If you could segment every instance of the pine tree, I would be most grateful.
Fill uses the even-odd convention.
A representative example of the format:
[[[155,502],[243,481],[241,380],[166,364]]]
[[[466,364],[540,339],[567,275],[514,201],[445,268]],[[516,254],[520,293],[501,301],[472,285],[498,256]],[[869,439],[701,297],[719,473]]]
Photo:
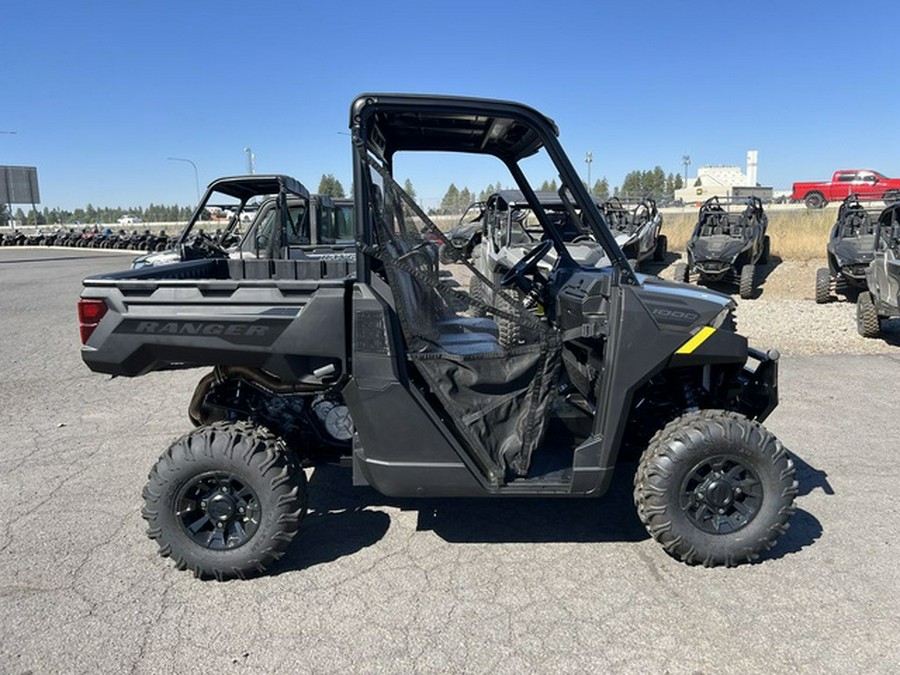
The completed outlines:
[[[459,198],[459,191],[455,184],[451,183],[442,199],[439,211],[443,215],[449,215],[457,213]]]
[[[610,194],[609,186],[606,176],[601,179],[596,181],[591,189],[591,193],[594,198],[598,200],[605,200],[609,198]]]
[[[333,174],[323,174],[318,189],[318,194],[335,198],[341,198],[345,197],[345,193],[340,181],[333,176]]]

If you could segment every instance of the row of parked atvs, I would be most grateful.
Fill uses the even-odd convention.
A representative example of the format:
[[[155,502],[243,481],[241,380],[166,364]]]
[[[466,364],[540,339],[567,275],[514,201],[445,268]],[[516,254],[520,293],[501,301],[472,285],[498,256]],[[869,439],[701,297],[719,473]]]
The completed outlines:
[[[83,230],[62,228],[54,231],[39,230],[27,234],[18,230],[5,234],[0,233],[0,246],[53,246],[116,249],[121,249],[147,252],[164,250],[173,246],[178,237],[170,237],[163,231],[155,234],[148,230],[141,232],[134,230],[130,232],[123,229],[115,232],[108,228],[100,229],[87,228]]]
[[[862,203],[857,195],[849,195],[841,205],[836,222],[832,229],[827,247],[828,267],[817,270],[815,293],[816,302],[822,304],[830,302],[834,293],[850,297],[857,294],[857,329],[863,337],[878,337],[887,319],[900,317],[900,203],[891,204],[882,209]]]
[[[768,263],[770,243],[767,233],[768,220],[759,198],[723,199],[714,196],[701,206],[696,224],[686,247],[686,260],[675,266],[675,280],[687,282],[694,278],[705,282],[736,283],[742,299],[753,298],[757,290],[757,265]],[[531,218],[527,202],[517,190],[494,193],[487,201],[473,204],[460,221],[448,234],[440,253],[443,263],[472,257],[477,268],[489,278],[496,277],[513,265],[538,243],[542,230]],[[666,236],[661,233],[662,217],[654,200],[647,198],[632,203],[613,197],[597,204],[607,221],[618,244],[636,271],[647,261],[663,262],[666,258],[668,245]],[[569,244],[570,254],[583,266],[607,265],[600,246],[570,225],[574,221],[567,216],[565,203],[554,193],[537,192],[537,197],[551,218],[558,218],[560,228]]]

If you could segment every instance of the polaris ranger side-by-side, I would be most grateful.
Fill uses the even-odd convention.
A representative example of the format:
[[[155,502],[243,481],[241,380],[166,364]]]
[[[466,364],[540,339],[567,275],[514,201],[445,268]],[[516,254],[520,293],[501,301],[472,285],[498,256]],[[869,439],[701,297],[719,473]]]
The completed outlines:
[[[281,221],[279,210],[283,204],[288,210],[286,216],[288,223],[285,241],[306,245],[308,250],[320,249],[325,254],[331,246],[338,246],[340,251],[347,252],[347,244],[353,242],[352,201],[312,194],[297,180],[288,176],[254,175],[221,177],[210,184],[188,222],[180,234],[174,247],[140,256],[132,262],[134,269],[204,258],[239,258],[266,254],[268,235],[274,224]],[[284,204],[277,197],[282,189],[288,194]]]
[[[725,295],[635,274],[560,145],[554,122],[531,108],[502,100],[366,93],[351,104],[357,258],[353,267],[310,256],[285,238],[286,218],[274,231],[267,258],[199,260],[87,278],[79,305],[83,359],[95,371],[130,376],[173,367],[213,366],[199,382],[188,411],[196,428],[174,442],[149,474],[143,514],[162,554],[197,574],[226,578],[260,572],[281,556],[297,533],[307,502],[304,464],[344,460],[352,465],[353,484],[371,486],[387,495],[409,497],[602,496],[626,447],[644,451],[633,484],[639,519],[670,554],[689,563],[732,565],[757,558],[787,528],[798,486],[788,452],[761,424],[777,404],[777,353],[749,349],[746,339],[725,327],[734,303]],[[507,299],[502,310],[449,285],[441,270],[434,239],[441,233],[393,178],[394,163],[407,152],[470,153],[498,158],[524,195],[543,232],[539,243],[505,273],[494,291]],[[605,251],[611,265],[587,269],[575,263],[555,222],[542,207],[522,168],[536,155],[555,166],[567,210]],[[518,343],[504,346],[498,338],[498,318],[520,325]],[[549,271],[539,263],[553,249],[556,260]],[[531,298],[540,311],[528,311],[518,297]]]

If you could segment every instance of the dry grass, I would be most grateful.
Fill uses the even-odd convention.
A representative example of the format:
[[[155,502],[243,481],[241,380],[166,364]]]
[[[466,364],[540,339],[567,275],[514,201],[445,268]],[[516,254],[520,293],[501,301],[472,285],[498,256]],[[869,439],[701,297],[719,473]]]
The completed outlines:
[[[769,221],[768,232],[771,239],[771,250],[773,255],[785,260],[811,260],[823,258],[830,230],[835,221],[837,212],[835,208],[812,211],[805,209],[771,210],[767,213]],[[665,213],[662,232],[668,237],[669,249],[683,251],[686,243],[696,222],[697,215],[696,211],[687,211],[680,213]]]

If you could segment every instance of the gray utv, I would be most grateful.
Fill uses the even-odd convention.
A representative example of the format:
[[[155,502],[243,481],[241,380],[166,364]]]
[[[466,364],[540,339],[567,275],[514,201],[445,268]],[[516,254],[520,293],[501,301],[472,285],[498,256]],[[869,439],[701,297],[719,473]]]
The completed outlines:
[[[264,175],[244,175],[219,178],[210,184],[173,248],[140,256],[133,261],[132,267],[136,269],[204,258],[239,258],[256,254],[273,222],[280,222],[280,202],[276,198],[282,185],[287,194],[288,219],[290,223],[288,236],[309,245],[320,244],[324,248],[337,243],[343,251],[353,240],[352,201],[313,195],[297,180],[286,176]]]
[[[875,233],[880,208],[864,207],[857,194],[851,194],[842,202],[827,245],[828,268],[818,268],[816,275],[815,298],[817,303],[824,304],[832,300],[832,289],[837,293],[846,295],[853,289],[866,288],[866,271],[874,257],[876,237]]]
[[[657,263],[665,260],[668,248],[666,236],[660,233],[663,218],[657,207],[656,201],[648,197],[635,202],[624,201],[616,195],[603,202],[600,208],[616,238],[617,243],[635,269],[639,269],[642,263],[650,258]]]
[[[878,218],[875,229],[875,249],[874,258],[866,270],[867,289],[859,294],[857,301],[857,325],[859,333],[864,337],[877,337],[882,331],[884,322],[888,319],[900,317],[900,203],[894,203],[883,210]]]
[[[769,263],[770,242],[767,232],[768,219],[759,198],[726,198],[712,197],[703,203],[699,211],[698,220],[686,245],[687,261],[678,263],[675,268],[674,280],[688,282],[692,273],[698,274],[701,281],[710,282],[737,283],[741,299],[753,298],[757,289],[756,265]]]
[[[787,529],[797,491],[794,465],[782,444],[761,424],[778,404],[778,353],[754,350],[726,324],[735,303],[727,296],[635,274],[561,146],[552,120],[522,104],[484,99],[369,93],[354,100],[350,113],[357,254],[353,264],[307,256],[302,245],[291,243],[285,209],[262,257],[242,260],[206,259],[87,278],[78,307],[83,359],[94,371],[126,376],[185,366],[213,366],[200,380],[188,409],[195,428],[173,442],[150,473],[143,507],[149,535],[179,568],[219,578],[241,577],[265,570],[284,554],[297,534],[308,503],[305,468],[332,461],[351,466],[347,479],[393,497],[601,497],[617,472],[630,476],[629,451],[642,453],[634,478],[634,506],[648,531],[671,555],[688,563],[731,565],[756,559]],[[392,176],[396,156],[426,151],[468,153],[496,158],[505,165],[541,229],[535,245],[494,283],[467,261],[467,270],[507,301],[502,310],[454,287],[441,269],[433,240],[444,236]],[[591,268],[576,263],[555,214],[544,206],[523,173],[528,161],[552,162],[561,181],[560,197],[573,225],[602,247],[611,264]],[[514,346],[500,343],[498,318],[518,323],[520,339]],[[286,183],[277,198],[287,200]],[[552,268],[541,265],[553,253]]]
[[[446,264],[470,258],[475,247],[481,243],[483,235],[483,218],[485,203],[477,200],[468,206],[458,222],[446,235],[446,243],[442,243],[439,248],[440,262]]]

